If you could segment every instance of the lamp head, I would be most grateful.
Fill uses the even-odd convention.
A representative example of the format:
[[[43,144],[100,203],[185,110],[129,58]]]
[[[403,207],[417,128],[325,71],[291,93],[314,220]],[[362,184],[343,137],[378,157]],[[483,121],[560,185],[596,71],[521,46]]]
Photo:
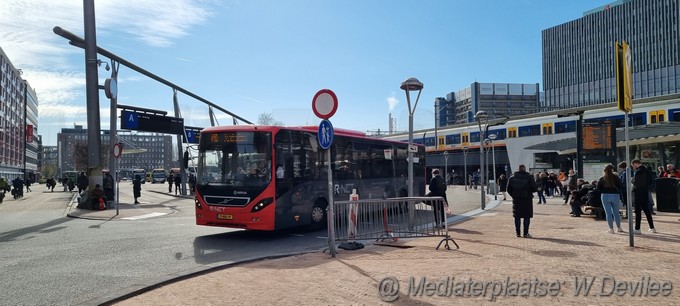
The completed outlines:
[[[400,87],[402,90],[409,91],[417,91],[422,90],[423,86],[423,83],[418,80],[417,78],[412,77],[402,82]]]
[[[475,119],[479,121],[483,120],[487,120],[489,116],[488,115],[486,111],[480,110],[475,115]]]

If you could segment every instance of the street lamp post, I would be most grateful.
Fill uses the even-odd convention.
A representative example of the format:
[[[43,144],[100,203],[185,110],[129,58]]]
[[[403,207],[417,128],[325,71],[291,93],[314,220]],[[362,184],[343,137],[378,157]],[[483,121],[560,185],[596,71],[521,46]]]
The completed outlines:
[[[467,186],[468,186],[467,166],[467,156],[468,148],[469,147],[465,146],[461,149],[463,149],[464,157],[464,177],[463,181],[465,186],[465,190],[468,190]]]
[[[485,140],[484,131],[485,131],[482,127],[482,121],[485,121],[485,124],[488,125],[488,115],[485,111],[481,110],[475,114],[475,118],[478,124],[480,135],[479,141],[480,143],[480,168],[481,182],[480,186],[481,188],[480,192],[481,196],[481,209],[484,210],[485,208],[484,180],[485,180],[484,174],[485,170],[484,165],[484,138]]]
[[[405,91],[409,113],[409,130],[408,153],[408,196],[411,197],[413,196],[413,137],[413,116],[418,103],[419,98],[422,91],[423,85],[418,79],[412,77],[402,82],[400,88]],[[410,91],[417,91],[418,93],[413,108],[411,105]]]
[[[447,189],[448,187],[448,174],[447,170],[448,162],[448,152],[446,151],[444,151],[443,154],[445,161],[445,169],[444,174],[445,172],[444,178],[446,183]]]
[[[492,134],[488,135],[488,137],[491,141],[492,154],[493,174],[494,180],[496,183],[497,178],[496,173],[495,154],[495,146],[493,145],[493,141],[497,138],[497,134]],[[497,200],[498,187],[495,183],[494,187],[494,200]]]

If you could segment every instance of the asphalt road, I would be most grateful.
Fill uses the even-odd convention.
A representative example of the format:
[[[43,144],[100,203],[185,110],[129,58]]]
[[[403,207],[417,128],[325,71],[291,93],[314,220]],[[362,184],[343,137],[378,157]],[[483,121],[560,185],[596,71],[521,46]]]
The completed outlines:
[[[327,244],[325,231],[310,232],[305,230],[271,233],[195,226],[193,200],[166,195],[167,184],[144,184],[143,198],[146,203],[173,206],[175,213],[159,217],[131,221],[125,220],[108,221],[66,218],[67,207],[74,194],[60,191],[48,192],[44,186],[34,185],[31,193],[25,193],[24,199],[14,200],[8,196],[0,206],[0,305],[95,305],[134,290],[185,274],[243,260],[323,249]],[[121,199],[129,198],[132,189],[130,183],[122,182],[121,187]]]

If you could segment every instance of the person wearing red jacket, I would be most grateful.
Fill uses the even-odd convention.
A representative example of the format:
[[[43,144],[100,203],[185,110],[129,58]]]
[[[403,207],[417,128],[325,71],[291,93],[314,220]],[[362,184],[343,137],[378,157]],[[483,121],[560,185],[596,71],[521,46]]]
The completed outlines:
[[[676,170],[673,164],[667,164],[666,169],[666,170],[663,175],[663,177],[670,178],[680,178],[680,171]]]

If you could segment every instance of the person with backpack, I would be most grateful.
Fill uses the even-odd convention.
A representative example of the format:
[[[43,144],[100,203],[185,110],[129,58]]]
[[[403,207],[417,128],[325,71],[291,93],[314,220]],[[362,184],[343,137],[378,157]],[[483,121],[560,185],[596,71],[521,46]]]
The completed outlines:
[[[533,193],[538,190],[534,177],[526,171],[526,167],[522,163],[517,170],[508,180],[507,190],[513,201],[513,215],[515,223],[516,236],[521,238],[520,231],[521,218],[524,225],[523,237],[528,238],[532,237],[529,233],[530,220],[533,216]]]
[[[635,172],[635,174],[632,180],[633,188],[632,190],[633,194],[633,200],[635,211],[635,227],[634,234],[641,234],[640,228],[641,218],[641,209],[645,213],[649,226],[649,232],[656,233],[649,204],[649,189],[651,184],[652,176],[651,172],[643,165],[639,159],[635,159],[630,162]]]
[[[430,191],[428,195],[434,197],[442,197],[446,203],[448,203],[446,193],[447,188],[446,183],[444,179],[440,174],[439,169],[434,168],[432,171],[433,176],[431,180],[428,188]],[[436,228],[442,228],[446,218],[443,203],[440,203],[436,206],[433,205],[433,209],[435,216]]]

